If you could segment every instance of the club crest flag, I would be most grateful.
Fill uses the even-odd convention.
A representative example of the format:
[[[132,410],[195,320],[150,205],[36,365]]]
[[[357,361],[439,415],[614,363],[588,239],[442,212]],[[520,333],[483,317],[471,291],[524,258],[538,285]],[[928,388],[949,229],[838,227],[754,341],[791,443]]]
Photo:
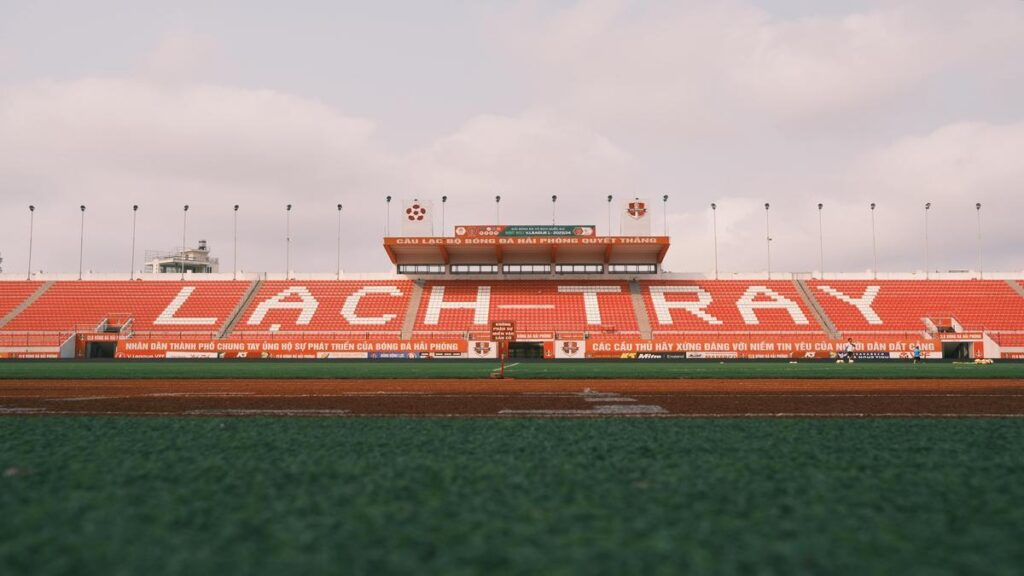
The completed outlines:
[[[433,235],[433,203],[430,201],[422,201],[414,199],[403,201],[402,224],[402,235],[409,237],[424,237]]]
[[[621,234],[624,236],[649,236],[651,232],[650,204],[645,199],[635,198],[624,202],[621,217]]]

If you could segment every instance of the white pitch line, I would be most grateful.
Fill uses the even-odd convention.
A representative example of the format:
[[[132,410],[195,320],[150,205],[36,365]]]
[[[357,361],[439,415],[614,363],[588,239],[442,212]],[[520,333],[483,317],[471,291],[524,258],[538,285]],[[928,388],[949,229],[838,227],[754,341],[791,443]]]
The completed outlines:
[[[514,363],[506,365],[505,368],[506,370],[511,368],[520,364],[520,363],[516,362],[518,363]],[[496,372],[500,372],[501,370],[500,365],[499,367],[494,369],[491,371],[492,373]]]

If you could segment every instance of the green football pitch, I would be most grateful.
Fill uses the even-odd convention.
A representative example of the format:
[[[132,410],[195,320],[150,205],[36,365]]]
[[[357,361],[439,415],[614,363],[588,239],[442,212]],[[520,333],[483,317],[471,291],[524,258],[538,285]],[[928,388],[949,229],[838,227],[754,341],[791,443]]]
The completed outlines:
[[[298,574],[302,573],[587,574],[689,573],[756,574],[1013,574],[1024,565],[1024,425],[1011,419],[904,420],[681,420],[639,419],[576,420],[60,418],[0,417],[0,574]]]
[[[485,378],[499,366],[496,362],[436,360],[396,361],[251,360],[241,361],[212,360],[208,361],[173,360],[157,361],[0,361],[0,379],[39,379],[228,378],[305,379]],[[779,362],[736,361],[732,362],[611,360],[604,361],[510,361],[506,374],[512,378],[589,379],[670,379],[685,378],[766,379],[819,379],[823,378],[856,379],[904,379],[927,378],[950,379],[1024,379],[1024,362],[1000,362],[990,365],[936,361],[917,365],[908,362],[866,361],[853,364],[837,364],[829,361]]]

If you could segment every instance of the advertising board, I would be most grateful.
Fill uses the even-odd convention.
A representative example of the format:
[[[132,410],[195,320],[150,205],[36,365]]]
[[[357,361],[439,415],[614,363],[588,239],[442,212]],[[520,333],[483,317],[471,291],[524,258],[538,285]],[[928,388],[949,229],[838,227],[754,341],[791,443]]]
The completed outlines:
[[[493,225],[487,226],[471,225],[455,226],[455,236],[469,238],[500,237],[554,237],[593,236],[597,233],[594,225]]]

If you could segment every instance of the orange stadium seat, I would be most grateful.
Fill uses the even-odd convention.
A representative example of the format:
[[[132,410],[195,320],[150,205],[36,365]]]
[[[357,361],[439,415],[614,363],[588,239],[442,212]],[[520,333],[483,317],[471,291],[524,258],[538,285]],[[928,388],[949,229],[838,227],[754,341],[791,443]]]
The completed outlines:
[[[640,282],[645,305],[654,333],[721,332],[821,332],[822,328],[804,304],[794,284],[789,281],[720,280],[716,281],[652,281]]]
[[[1002,280],[983,280],[837,281],[824,280],[809,282],[815,297],[840,332],[869,332],[922,331],[926,329],[925,317],[939,325],[955,320],[966,330],[1020,330],[1024,325],[1024,299]]]
[[[249,286],[249,282],[235,281],[183,282],[175,281],[62,281],[54,284],[37,300],[2,329],[6,331],[66,331],[71,330],[90,331],[95,329],[106,319],[112,317],[131,317],[133,331],[215,333],[226,320]]]
[[[26,281],[2,281],[0,284],[0,318],[2,318],[23,302],[37,290],[42,284],[42,282]]]
[[[312,333],[322,332],[343,333],[362,338],[399,338],[414,284],[408,280],[388,281],[269,281],[264,283],[245,311],[232,332],[232,337],[251,336],[269,337],[274,335],[299,332]]]
[[[490,321],[509,320],[516,322],[517,333],[551,334],[564,332],[638,334],[638,328],[627,283],[611,281],[524,281],[451,281],[429,282],[425,286],[423,299],[417,314],[415,329],[417,335],[424,336],[446,333],[487,332]]]

